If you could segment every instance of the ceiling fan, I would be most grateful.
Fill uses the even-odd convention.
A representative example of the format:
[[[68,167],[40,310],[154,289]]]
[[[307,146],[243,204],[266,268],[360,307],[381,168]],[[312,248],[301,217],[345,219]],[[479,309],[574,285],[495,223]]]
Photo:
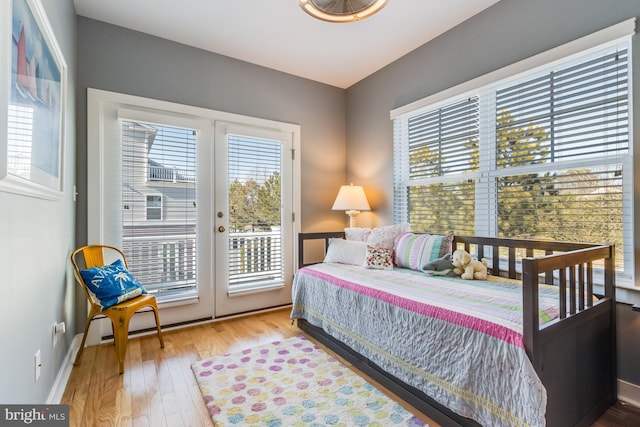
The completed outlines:
[[[376,13],[385,6],[388,0],[298,0],[300,7],[308,14],[316,18],[324,21],[342,23],[358,21],[368,17]]]

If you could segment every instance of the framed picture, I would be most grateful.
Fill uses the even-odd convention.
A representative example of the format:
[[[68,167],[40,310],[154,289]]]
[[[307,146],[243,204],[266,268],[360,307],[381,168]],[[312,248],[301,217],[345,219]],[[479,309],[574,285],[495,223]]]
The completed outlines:
[[[4,0],[1,7],[0,14],[3,20],[0,32],[1,52],[0,65],[0,163],[0,190],[53,200],[61,198],[63,185],[64,132],[66,97],[66,64],[40,0]]]

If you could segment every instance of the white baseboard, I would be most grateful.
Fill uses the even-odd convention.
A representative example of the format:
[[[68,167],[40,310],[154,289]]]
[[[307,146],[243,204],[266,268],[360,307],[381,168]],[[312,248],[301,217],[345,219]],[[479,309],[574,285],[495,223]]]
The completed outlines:
[[[80,343],[83,335],[79,334],[74,336],[70,347],[66,354],[50,392],[46,404],[60,404],[63,395],[73,367],[73,360],[80,346]]]
[[[618,400],[640,408],[640,386],[632,383],[627,382],[623,380],[618,379]]]

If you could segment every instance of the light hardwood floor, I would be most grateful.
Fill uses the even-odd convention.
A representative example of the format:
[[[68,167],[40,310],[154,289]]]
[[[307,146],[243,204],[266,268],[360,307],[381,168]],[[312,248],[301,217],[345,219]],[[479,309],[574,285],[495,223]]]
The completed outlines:
[[[74,366],[61,403],[70,405],[70,426],[130,426],[134,427],[185,426],[199,427],[212,425],[190,367],[193,362],[216,355],[232,352],[301,334],[300,330],[289,321],[290,308],[164,332],[165,349],[160,349],[156,334],[129,339],[124,374],[119,375],[113,345],[105,344],[86,348],[81,365]],[[640,411],[632,407],[618,405],[610,409],[593,427],[627,427],[639,425]],[[423,414],[416,414],[433,427],[439,426]]]

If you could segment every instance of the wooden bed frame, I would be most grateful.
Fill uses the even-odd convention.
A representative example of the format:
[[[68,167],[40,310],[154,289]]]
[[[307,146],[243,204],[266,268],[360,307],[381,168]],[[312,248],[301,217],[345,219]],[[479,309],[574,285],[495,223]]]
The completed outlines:
[[[561,242],[461,236],[454,236],[453,249],[462,248],[475,255],[501,261],[488,264],[491,275],[521,280],[523,284],[523,334],[525,350],[547,391],[546,421],[548,427],[589,426],[617,400],[615,288],[614,246]],[[299,318],[298,327],[334,351],[417,409],[444,426],[479,426],[475,421],[459,416],[418,390],[394,377],[321,329]],[[560,318],[540,326],[538,315],[538,277],[543,277],[542,283],[558,284],[560,299]],[[323,239],[325,251],[330,238],[344,238],[344,232],[300,233],[298,240],[298,268],[313,264],[304,262],[305,241]],[[593,302],[594,271],[602,268],[603,292],[597,301]],[[597,269],[592,265],[599,263]]]

